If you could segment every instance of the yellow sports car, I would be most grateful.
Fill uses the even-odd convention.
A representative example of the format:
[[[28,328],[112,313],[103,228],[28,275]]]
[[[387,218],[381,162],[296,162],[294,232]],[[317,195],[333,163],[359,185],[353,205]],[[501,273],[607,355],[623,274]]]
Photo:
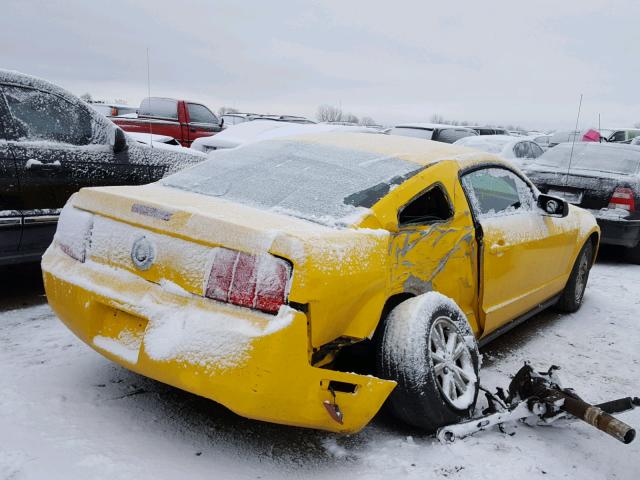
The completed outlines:
[[[557,198],[543,195],[514,167],[489,154],[426,140],[366,133],[327,133],[265,141],[215,153],[206,161],[148,186],[87,188],[72,197],[62,213],[55,239],[42,260],[47,297],[54,311],[77,336],[106,357],[138,373],[219,402],[240,415],[266,421],[338,432],[356,432],[365,426],[388,398],[390,410],[401,420],[429,431],[470,414],[478,393],[478,345],[551,304],[566,312],[578,310],[598,245],[599,231],[592,215]]]

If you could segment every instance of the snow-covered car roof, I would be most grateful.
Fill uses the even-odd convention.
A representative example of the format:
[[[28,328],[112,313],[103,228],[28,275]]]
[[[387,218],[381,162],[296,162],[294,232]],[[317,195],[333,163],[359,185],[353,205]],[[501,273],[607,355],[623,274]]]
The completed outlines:
[[[399,124],[393,128],[407,128],[426,129],[430,130],[437,129],[443,129],[447,128],[462,129],[472,131],[476,133],[472,128],[461,126],[445,124],[431,123],[424,123],[419,122],[415,123],[411,123]]]
[[[215,149],[233,148],[246,143],[275,138],[307,134],[339,131],[360,132],[378,132],[374,129],[360,126],[349,126],[329,124],[303,124],[278,120],[256,119],[251,121],[231,126],[214,136],[196,139],[190,148],[204,152]]]
[[[18,86],[40,90],[54,94],[72,104],[80,107],[84,106],[91,119],[92,140],[98,143],[106,143],[112,140],[116,128],[114,124],[101,114],[70,92],[58,86],[43,79],[15,71],[0,69],[0,83],[12,84]]]
[[[473,136],[465,137],[454,142],[454,144],[478,149],[495,154],[511,156],[509,150],[517,143],[528,139],[521,137],[516,137],[509,135],[484,135],[480,136]]]
[[[152,148],[176,152],[180,152],[202,158],[207,156],[202,152],[181,146],[172,136],[159,135],[139,132],[125,132],[128,137],[137,142],[143,144]]]
[[[192,142],[191,148],[203,152],[213,149],[233,148],[254,139],[261,133],[274,129],[282,128],[291,125],[287,122],[273,120],[259,119],[249,121],[230,126],[217,134],[212,136],[198,138]]]

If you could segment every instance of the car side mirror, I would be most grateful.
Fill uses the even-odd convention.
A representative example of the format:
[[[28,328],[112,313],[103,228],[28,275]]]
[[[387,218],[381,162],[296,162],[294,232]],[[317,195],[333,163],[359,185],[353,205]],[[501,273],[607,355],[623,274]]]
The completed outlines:
[[[565,217],[569,214],[569,207],[568,202],[560,198],[544,194],[540,194],[537,200],[537,204],[546,214],[554,216]]]
[[[113,151],[117,154],[125,151],[128,149],[128,145],[126,135],[122,129],[116,127],[114,138]]]
[[[224,118],[221,118],[219,124],[220,128],[224,128]]]

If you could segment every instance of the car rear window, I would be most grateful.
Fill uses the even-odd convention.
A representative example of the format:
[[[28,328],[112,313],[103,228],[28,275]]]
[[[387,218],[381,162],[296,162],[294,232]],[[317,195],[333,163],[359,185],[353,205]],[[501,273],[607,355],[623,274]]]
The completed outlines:
[[[433,134],[433,129],[420,128],[406,127],[394,127],[389,134],[430,140]]]
[[[571,160],[571,169],[577,169],[617,173],[629,175],[636,174],[640,171],[640,150],[636,151],[632,146],[628,148],[585,143],[581,142],[573,145],[573,156]],[[560,170],[566,170],[569,166],[572,146],[570,142],[553,147],[538,158],[533,165],[538,166],[550,167]]]
[[[178,119],[177,102],[176,100],[161,98],[145,98],[140,105],[139,114],[141,116],[154,117],[158,117],[172,119]]]
[[[435,140],[447,143],[453,143],[459,139],[471,136],[475,136],[479,135],[475,131],[468,129],[446,128],[439,130],[437,137],[433,139]]]
[[[161,183],[166,186],[215,197],[328,225],[354,224],[367,209],[387,194],[393,186],[403,182],[424,168],[418,164],[397,158],[373,153],[305,142],[278,139],[249,144],[233,149],[219,150],[211,154],[208,160],[164,179]]]

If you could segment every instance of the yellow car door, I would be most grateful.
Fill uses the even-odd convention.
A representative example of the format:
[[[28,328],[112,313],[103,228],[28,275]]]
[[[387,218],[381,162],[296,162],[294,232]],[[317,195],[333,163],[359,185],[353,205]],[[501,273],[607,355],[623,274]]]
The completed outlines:
[[[548,216],[537,207],[535,194],[531,187],[516,173],[503,167],[489,167],[474,170],[462,177],[463,186],[468,197],[481,235],[480,267],[481,273],[480,310],[483,317],[483,336],[540,305],[561,291],[571,270],[571,261],[578,229],[568,220]]]
[[[398,229],[392,236],[390,247],[391,274],[390,283],[394,292],[407,292],[417,295],[430,291],[436,291],[455,299],[467,316],[472,328],[477,332],[476,310],[477,306],[477,279],[474,229],[464,194],[458,181],[457,168],[454,162],[442,162],[429,168],[397,191],[394,201]]]

